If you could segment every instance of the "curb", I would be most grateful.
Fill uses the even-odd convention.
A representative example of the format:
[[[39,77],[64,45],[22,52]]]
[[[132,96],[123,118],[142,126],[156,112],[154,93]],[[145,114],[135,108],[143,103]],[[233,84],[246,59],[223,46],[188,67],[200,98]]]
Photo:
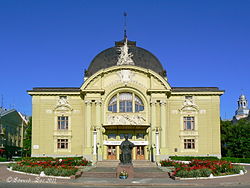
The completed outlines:
[[[46,176],[40,176],[39,174],[35,174],[23,172],[11,170],[10,168],[7,168],[8,171],[21,174],[28,175],[36,176],[48,178],[63,179],[71,179],[71,177],[67,177],[57,176],[50,176],[44,175]]]
[[[235,174],[223,176],[218,176],[208,177],[204,177],[190,178],[178,178],[178,176],[176,180],[208,180],[224,178],[232,177],[245,175],[247,172],[243,173],[245,174]]]

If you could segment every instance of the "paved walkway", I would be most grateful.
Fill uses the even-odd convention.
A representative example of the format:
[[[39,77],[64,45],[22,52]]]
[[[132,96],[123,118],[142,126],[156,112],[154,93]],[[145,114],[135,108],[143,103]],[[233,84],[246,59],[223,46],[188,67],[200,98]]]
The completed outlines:
[[[190,186],[204,185],[208,186],[231,185],[229,186],[236,185],[250,185],[250,166],[246,166],[248,173],[244,175],[240,176],[233,177],[229,177],[217,179],[201,180],[173,180],[169,178],[148,178],[136,179],[138,178],[123,180],[112,178],[86,178],[82,177],[74,180],[62,179],[56,179],[56,184],[75,184],[82,185],[103,186],[109,186],[124,185],[131,186],[129,185],[137,186],[141,185],[146,186],[168,186],[166,185],[176,186],[180,185],[181,186],[185,185]],[[22,180],[30,180],[31,182],[36,181],[38,177],[36,176],[21,174],[13,172],[7,170],[7,164],[0,164],[0,180],[5,182],[11,180],[17,179]],[[48,178],[38,178],[41,180],[48,181]]]

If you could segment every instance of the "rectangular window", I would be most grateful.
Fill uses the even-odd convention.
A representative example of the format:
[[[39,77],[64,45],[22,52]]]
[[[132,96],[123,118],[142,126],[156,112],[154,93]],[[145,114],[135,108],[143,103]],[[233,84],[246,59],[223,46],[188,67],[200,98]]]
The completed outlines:
[[[58,124],[58,129],[60,129],[67,130],[68,128],[68,116],[58,116],[58,122],[57,120]]]
[[[191,117],[187,116],[189,117],[184,117],[184,130],[194,130],[195,128],[195,124],[194,117]]]
[[[185,96],[185,99],[190,100],[194,99],[193,98],[192,96]]]
[[[195,139],[184,139],[184,149],[195,149]]]
[[[57,142],[57,148],[60,149],[68,149],[68,139],[58,139]]]
[[[144,136],[146,136],[142,133],[137,133],[136,135],[136,139],[144,139]]]
[[[108,138],[111,139],[116,139],[116,134],[112,133],[110,133],[109,135],[108,133]]]

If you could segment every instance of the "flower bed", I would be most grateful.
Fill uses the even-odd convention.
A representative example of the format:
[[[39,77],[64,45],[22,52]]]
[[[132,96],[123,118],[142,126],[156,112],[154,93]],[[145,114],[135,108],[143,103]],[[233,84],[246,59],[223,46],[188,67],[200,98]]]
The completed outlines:
[[[36,158],[28,158],[26,159],[13,164],[10,164],[9,167],[12,167],[12,170],[20,171],[30,173],[36,174],[40,174],[42,171],[46,174],[44,175],[61,176],[68,176],[75,175],[78,170],[79,166],[87,166],[91,165],[91,162],[85,159],[79,158],[60,158],[54,159],[40,158],[34,159]]]
[[[244,173],[245,171],[244,167],[235,165],[231,165],[233,164],[231,162],[218,160],[217,161],[205,160],[201,160],[193,159],[189,164],[185,164],[181,162],[177,162],[169,160],[165,160],[161,161],[160,160],[161,166],[174,166],[175,168],[171,174],[171,176],[174,176],[183,178],[204,177],[209,177],[211,173],[215,176],[228,175],[235,174],[239,174],[242,169]]]

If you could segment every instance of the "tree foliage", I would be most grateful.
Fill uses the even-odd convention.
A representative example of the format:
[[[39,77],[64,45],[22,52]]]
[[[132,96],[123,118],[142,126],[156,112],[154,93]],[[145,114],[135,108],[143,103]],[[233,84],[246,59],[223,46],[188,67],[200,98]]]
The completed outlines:
[[[23,142],[23,156],[31,156],[31,147],[32,131],[32,117],[30,117],[27,127],[25,131],[25,134]]]
[[[221,124],[221,138],[222,152],[222,156],[232,157],[245,158],[250,156],[250,121],[246,119],[242,119],[237,122],[238,123],[233,124],[232,122],[228,121],[222,121]]]

